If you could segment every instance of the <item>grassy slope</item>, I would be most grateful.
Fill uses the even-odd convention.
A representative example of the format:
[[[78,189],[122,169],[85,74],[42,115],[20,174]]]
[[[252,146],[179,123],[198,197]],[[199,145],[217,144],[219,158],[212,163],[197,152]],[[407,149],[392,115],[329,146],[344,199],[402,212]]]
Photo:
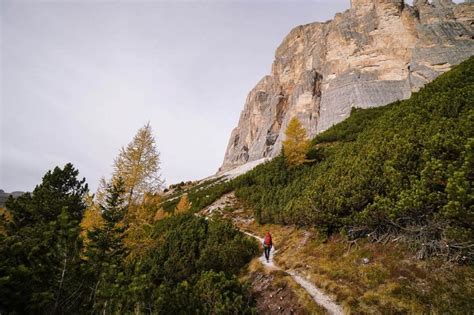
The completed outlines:
[[[473,267],[448,264],[443,260],[434,258],[421,261],[415,258],[411,250],[403,244],[392,242],[386,244],[372,243],[364,239],[349,244],[341,235],[334,235],[327,239],[321,238],[317,230],[312,228],[299,228],[293,225],[265,224],[241,220],[237,224],[240,229],[259,235],[264,235],[266,231],[271,231],[279,254],[275,256],[276,263],[282,268],[295,270],[336,298],[346,312],[356,314],[408,314],[435,313],[465,314],[474,307],[473,290],[474,272]],[[246,214],[238,214],[241,216],[252,215],[248,209]]]
[[[185,194],[187,194],[191,203],[191,211],[197,211],[209,205],[223,195],[228,192],[232,191],[233,187],[231,183],[227,182],[221,182],[221,177],[196,183],[193,185],[189,185],[183,189],[178,189],[167,195],[166,194],[165,200],[162,205],[165,211],[173,212],[181,197]]]

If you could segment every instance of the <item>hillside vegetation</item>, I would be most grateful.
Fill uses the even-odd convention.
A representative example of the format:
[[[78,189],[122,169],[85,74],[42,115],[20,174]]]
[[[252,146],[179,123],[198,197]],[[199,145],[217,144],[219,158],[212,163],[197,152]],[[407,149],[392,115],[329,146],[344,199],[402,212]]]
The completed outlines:
[[[246,286],[238,280],[237,275],[241,268],[257,253],[257,244],[237,230],[229,223],[207,221],[190,213],[175,215],[144,224],[143,228],[149,232],[150,239],[139,256],[132,256],[126,242],[132,221],[128,218],[132,205],[127,204],[123,181],[118,181],[107,186],[103,202],[99,204],[101,223],[88,230],[84,238],[80,224],[84,216],[88,189],[85,179],[78,179],[78,172],[70,163],[63,168],[57,168],[46,173],[41,184],[32,192],[8,201],[0,219],[0,314],[142,314],[245,314],[254,312],[254,302]]]
[[[277,263],[288,269],[297,270],[327,292],[333,294],[347,312],[359,314],[428,313],[444,313],[465,314],[474,307],[473,288],[474,213],[472,183],[474,176],[474,57],[433,81],[407,100],[372,109],[354,109],[349,118],[312,139],[306,163],[297,167],[290,167],[282,155],[229,182],[201,183],[199,189],[189,189],[189,198],[195,211],[208,205],[225,193],[233,191],[250,215],[236,220],[240,228],[262,236],[268,230],[273,232],[278,249]],[[223,205],[221,213],[234,216],[235,210],[231,205]],[[176,203],[176,199],[164,203],[169,207]],[[255,217],[258,223],[250,223],[249,216]]]
[[[253,210],[258,223],[294,224],[299,226],[314,227],[327,236],[339,232],[351,239],[368,236],[374,241],[386,241],[391,237],[405,240],[417,250],[418,258],[433,256],[442,256],[450,260],[471,264],[474,256],[474,213],[472,183],[474,175],[474,56],[442,75],[406,100],[371,109],[353,109],[349,118],[318,135],[312,140],[308,155],[308,163],[295,167],[288,167],[283,154],[230,182],[207,181],[186,191],[194,211],[200,210],[224,194],[234,190],[237,197]],[[165,210],[172,211],[180,199],[177,193],[163,203]]]
[[[147,178],[148,170],[158,176],[159,162],[149,124],[142,128],[129,146],[121,152],[111,181],[103,181],[103,186],[92,203],[85,181],[71,164],[47,172],[33,192],[9,199],[0,214],[0,313],[72,314],[76,313],[241,314],[256,313],[255,300],[246,284],[239,281],[238,275],[257,253],[257,244],[224,220],[207,220],[194,214],[232,190],[243,205],[262,226],[250,219],[239,221],[258,234],[270,226],[279,247],[278,265],[308,273],[308,278],[335,296],[347,310],[357,313],[465,313],[473,308],[474,208],[472,185],[474,175],[474,57],[437,79],[407,100],[374,109],[354,109],[348,119],[314,138],[303,164],[290,166],[282,155],[231,181],[222,181],[218,178],[191,185],[177,185],[163,197],[159,192],[160,177]],[[139,164],[142,151],[150,153],[146,165]],[[226,205],[222,212],[233,213],[232,205]]]
[[[6,202],[11,195],[14,198],[16,198],[25,193],[20,191],[15,191],[11,193],[8,193],[0,189],[0,207],[4,207]]]
[[[471,58],[426,86],[407,100],[396,102],[384,107],[372,109],[354,109],[350,118],[319,135],[313,140],[309,157],[313,162],[294,169],[287,167],[284,156],[280,156],[240,177],[230,184],[236,191],[236,195],[255,211],[255,216],[260,223],[296,224],[300,226],[313,226],[328,235],[338,231],[352,238],[368,235],[377,242],[394,235],[401,236],[415,247],[420,258],[435,255],[440,255],[459,262],[472,263],[474,248],[474,210],[472,184],[474,173],[474,58]]]

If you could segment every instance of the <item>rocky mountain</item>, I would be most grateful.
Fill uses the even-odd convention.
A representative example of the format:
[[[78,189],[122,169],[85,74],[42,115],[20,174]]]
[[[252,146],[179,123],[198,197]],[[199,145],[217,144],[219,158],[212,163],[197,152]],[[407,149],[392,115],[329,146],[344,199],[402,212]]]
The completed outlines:
[[[412,7],[401,0],[352,0],[350,9],[336,15],[332,21],[312,23],[294,28],[277,48],[271,74],[264,77],[249,93],[237,127],[232,132],[220,173],[250,162],[277,156],[281,150],[281,143],[287,124],[292,117],[297,116],[303,124],[311,137],[348,117],[353,107],[367,108],[384,105],[397,100],[405,99],[424,85],[474,54],[474,0],[456,4],[449,0],[415,0]]]

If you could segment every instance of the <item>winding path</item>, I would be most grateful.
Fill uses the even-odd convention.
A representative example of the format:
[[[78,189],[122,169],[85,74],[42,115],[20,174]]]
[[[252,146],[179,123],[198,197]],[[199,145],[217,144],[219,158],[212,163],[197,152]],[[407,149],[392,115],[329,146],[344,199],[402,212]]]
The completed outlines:
[[[258,260],[265,266],[273,269],[282,271],[286,273],[292,277],[301,287],[307,291],[316,303],[322,306],[326,309],[329,314],[338,315],[344,315],[343,311],[340,305],[336,304],[332,299],[318,288],[312,283],[304,278],[304,277],[293,270],[284,270],[273,263],[273,259],[274,255],[278,252],[273,246],[270,253],[270,258],[268,262],[265,258],[264,253]],[[262,243],[264,239],[248,232],[242,231],[247,235],[257,239]]]

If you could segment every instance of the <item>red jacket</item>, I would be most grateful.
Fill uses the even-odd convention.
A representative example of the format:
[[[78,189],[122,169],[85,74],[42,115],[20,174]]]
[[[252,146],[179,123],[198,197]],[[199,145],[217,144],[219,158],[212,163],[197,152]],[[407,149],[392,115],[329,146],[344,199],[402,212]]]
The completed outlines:
[[[267,233],[265,236],[263,244],[265,246],[270,246],[270,248],[273,244],[272,243],[272,238],[270,233]]]

